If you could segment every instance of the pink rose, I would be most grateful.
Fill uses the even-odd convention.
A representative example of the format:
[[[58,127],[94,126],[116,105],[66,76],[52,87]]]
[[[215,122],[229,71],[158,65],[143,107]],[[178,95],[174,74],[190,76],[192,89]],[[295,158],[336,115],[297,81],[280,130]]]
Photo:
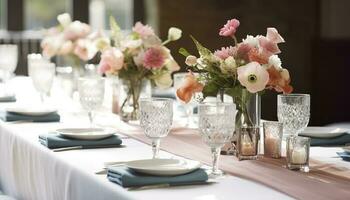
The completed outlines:
[[[237,28],[239,27],[240,23],[237,19],[230,19],[232,20],[228,20],[226,24],[220,29],[219,35],[222,36],[228,36],[233,37],[236,32]]]
[[[222,47],[221,50],[216,50],[214,53],[214,55],[222,59],[223,60],[224,60],[230,56],[234,57],[236,55],[237,49],[234,47],[231,46],[227,47]]]
[[[88,35],[91,31],[91,29],[89,25],[81,22],[79,21],[74,21],[67,26],[64,31],[64,36],[66,40],[76,40],[80,38],[82,38]]]
[[[166,59],[167,53],[164,48],[160,46],[155,46],[157,47],[152,47],[145,51],[144,55],[143,56],[143,66],[148,69],[156,68],[160,68],[163,67],[164,64]]]
[[[140,22],[137,22],[133,28],[131,29],[135,32],[139,34],[142,39],[143,37],[143,39],[153,35],[155,35],[154,30],[148,25],[144,25]]]
[[[76,43],[75,49],[74,49],[73,53],[76,55],[81,59],[85,61],[89,60],[93,58],[97,52],[97,49],[92,42],[92,41],[85,39],[79,39]]]
[[[109,48],[103,52],[101,56],[101,60],[99,66],[99,72],[102,73],[111,73],[119,71],[123,67],[124,63],[124,56],[122,52],[119,49],[115,48]]]
[[[238,79],[242,86],[245,86],[248,91],[252,93],[255,93],[264,90],[269,80],[269,74],[266,69],[256,62],[252,62],[240,67],[237,69]]]

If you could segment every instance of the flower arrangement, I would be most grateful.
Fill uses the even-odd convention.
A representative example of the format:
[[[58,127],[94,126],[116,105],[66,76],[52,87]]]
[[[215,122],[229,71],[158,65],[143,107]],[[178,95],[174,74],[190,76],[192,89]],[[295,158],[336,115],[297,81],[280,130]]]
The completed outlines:
[[[244,105],[253,94],[260,94],[266,89],[273,89],[278,92],[291,93],[293,89],[290,85],[290,76],[287,69],[282,68],[282,64],[278,55],[281,51],[277,45],[284,42],[284,40],[275,28],[267,28],[267,32],[266,36],[259,35],[254,37],[249,35],[238,44],[235,34],[240,23],[237,19],[228,20],[219,32],[219,36],[230,37],[234,40],[234,46],[223,47],[213,53],[202,45],[194,38],[192,37],[199,53],[199,58],[190,54],[186,49],[182,48],[178,51],[186,57],[186,64],[191,72],[188,74],[183,86],[176,91],[178,97],[185,102],[189,102],[195,92],[202,92],[204,98],[210,96],[216,96],[221,93],[231,96],[236,104],[238,110],[241,113],[248,112]],[[192,72],[199,72],[199,77],[195,78]]]
[[[80,60],[87,61],[93,58],[100,48],[104,48],[104,46],[108,45],[109,40],[100,32],[92,32],[91,28],[88,24],[77,21],[72,21],[70,15],[67,13],[57,15],[57,19],[59,23],[57,26],[52,27],[47,30],[44,38],[41,43],[42,50],[45,57],[50,58],[57,55],[64,56],[70,58],[73,62],[73,66],[80,66]]]
[[[170,42],[175,41],[181,38],[182,31],[180,29],[173,27],[169,29],[167,40],[163,41],[156,35],[154,31],[149,25],[145,25],[140,22],[136,23],[129,34],[123,34],[120,29],[114,18],[109,19],[112,32],[111,37],[111,45],[106,46],[102,51],[100,64],[99,65],[99,72],[108,75],[117,76],[126,87],[127,85],[127,98],[122,102],[121,109],[120,108],[122,116],[125,105],[131,102],[133,108],[131,113],[125,113],[126,117],[125,118],[137,119],[138,105],[143,80],[149,80],[158,87],[163,88],[171,87],[172,83],[171,73],[180,69],[179,65],[177,63],[173,58],[169,50],[165,45]]]

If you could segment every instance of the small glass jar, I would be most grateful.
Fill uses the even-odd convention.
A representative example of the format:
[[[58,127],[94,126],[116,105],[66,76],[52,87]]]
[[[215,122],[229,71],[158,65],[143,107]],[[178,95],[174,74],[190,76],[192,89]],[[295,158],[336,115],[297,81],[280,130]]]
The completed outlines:
[[[237,141],[237,156],[239,160],[254,160],[258,158],[258,147],[260,135],[259,134],[259,127],[255,126],[250,126],[248,127],[242,127],[239,129]]]
[[[278,122],[274,121],[265,121],[264,123],[263,121],[264,139],[264,154],[266,157],[277,158],[281,158],[281,148],[283,132],[283,123]]]
[[[309,172],[309,158],[310,142],[310,138],[306,137],[294,136],[289,136],[287,139],[287,152],[286,150],[287,155],[286,160],[287,158],[287,167],[292,170],[299,170],[305,172]]]

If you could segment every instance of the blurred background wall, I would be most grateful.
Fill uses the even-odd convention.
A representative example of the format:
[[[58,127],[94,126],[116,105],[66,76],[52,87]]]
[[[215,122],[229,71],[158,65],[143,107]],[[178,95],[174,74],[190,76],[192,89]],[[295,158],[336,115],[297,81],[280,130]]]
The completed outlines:
[[[194,46],[188,35],[192,34],[207,47],[213,50],[233,44],[231,40],[218,36],[218,30],[227,20],[233,18],[239,19],[241,23],[237,33],[238,38],[243,39],[247,34],[254,35],[266,35],[266,27],[276,27],[287,43],[279,45],[282,51],[280,55],[284,67],[289,68],[295,93],[310,93],[312,108],[311,125],[322,125],[335,122],[350,121],[350,110],[349,101],[350,85],[348,75],[350,71],[350,28],[348,20],[350,16],[350,0],[300,0],[290,1],[268,0],[128,0],[0,0],[0,43],[20,43],[22,58],[17,69],[17,74],[27,74],[25,54],[33,52],[40,52],[39,44],[41,36],[40,30],[56,24],[56,16],[63,12],[70,12],[75,19],[90,23],[96,29],[108,29],[108,17],[113,14],[123,29],[130,29],[135,21],[140,21],[151,24],[163,39],[167,36],[167,31],[170,26],[175,26],[183,29],[183,38],[179,41],[169,45],[175,57],[185,71],[184,58],[176,52],[180,47],[184,47],[195,54]],[[276,120],[276,105],[277,93],[268,91],[262,98],[262,118]]]

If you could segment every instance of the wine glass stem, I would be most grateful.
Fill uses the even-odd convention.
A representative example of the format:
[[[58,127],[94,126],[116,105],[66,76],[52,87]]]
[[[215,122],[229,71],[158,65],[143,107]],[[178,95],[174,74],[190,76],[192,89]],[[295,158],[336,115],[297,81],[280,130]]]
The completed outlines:
[[[93,115],[92,111],[88,111],[88,115],[91,128],[93,125]]]
[[[214,147],[212,149],[211,147],[213,163],[212,168],[212,173],[215,174],[219,171],[218,165],[220,153],[220,148]]]
[[[152,142],[153,159],[156,158],[158,158],[159,152],[160,143],[160,139],[153,139]]]

